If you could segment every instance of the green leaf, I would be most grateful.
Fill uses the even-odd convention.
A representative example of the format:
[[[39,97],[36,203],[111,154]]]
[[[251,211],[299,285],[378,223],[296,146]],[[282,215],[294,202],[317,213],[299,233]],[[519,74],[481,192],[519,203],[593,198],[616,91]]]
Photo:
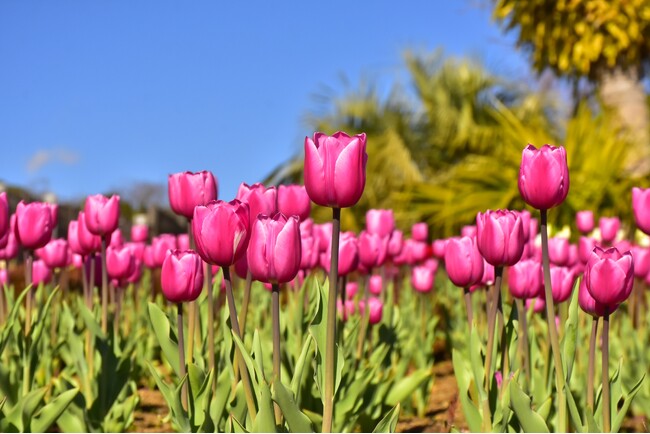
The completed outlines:
[[[33,432],[47,432],[78,394],[79,390],[75,388],[64,392],[59,395],[49,403],[40,409],[37,415],[32,418],[30,425],[30,430]]]
[[[432,376],[431,368],[421,369],[414,372],[404,378],[397,380],[390,390],[385,399],[385,403],[390,406],[394,406],[412,395],[415,390],[428,379]]]
[[[305,341],[295,367],[293,377],[291,381],[291,389],[295,397],[297,397],[299,393],[301,385],[305,367],[309,363],[312,361],[307,359],[310,352],[312,339],[308,337]]]
[[[565,323],[565,334],[562,341],[562,359],[566,376],[566,382],[569,382],[571,378],[573,366],[575,358],[578,334],[577,335],[578,327],[578,287],[580,279],[576,279],[575,281],[569,306],[568,317]]]
[[[232,415],[231,415],[229,419],[232,425],[232,432],[237,433],[247,433],[250,431],[247,431],[237,419]]]
[[[469,389],[471,381],[471,372],[461,354],[456,349],[452,349],[452,361],[454,369],[454,373],[458,384],[459,396],[465,417],[471,432],[480,432],[482,428],[482,418],[478,409],[474,403],[470,398],[469,393]]]
[[[31,289],[33,285],[28,285],[20,294],[13,304],[9,314],[2,328],[2,332],[0,334],[0,355],[2,355],[5,347],[7,344],[15,322],[22,305],[22,301]]]
[[[183,382],[187,380],[187,376],[182,378],[175,390],[173,390],[165,383],[151,363],[147,361],[147,365],[159,389],[163,395],[172,413],[173,419],[181,432],[190,432],[191,430],[190,422],[185,411],[182,406],[181,397],[181,391]]]
[[[259,386],[260,382],[258,382],[255,375],[253,375],[256,371],[255,364],[240,338],[235,335],[234,331],[231,330],[231,336],[235,344],[239,350],[243,358],[251,380],[251,385],[259,400],[260,399],[259,392]],[[245,368],[240,366],[240,370],[241,369]]]
[[[302,412],[296,403],[291,391],[284,386],[280,381],[274,380],[272,384],[273,386],[273,398],[275,402],[277,402],[289,426],[290,432],[313,432],[313,428],[309,418]]]
[[[93,335],[103,340],[106,340],[106,337],[102,330],[93,313],[89,310],[85,304],[82,299],[78,299],[78,311],[87,329],[91,331],[92,335]]]
[[[49,296],[45,304],[39,313],[36,323],[31,331],[31,335],[30,352],[34,355],[38,347],[38,343],[43,333],[44,328],[46,324],[45,318],[48,314],[52,302],[59,290],[58,285],[52,292]]]
[[[155,304],[149,301],[148,306],[148,312],[152,327],[167,361],[170,364],[176,375],[180,377],[180,364],[178,350],[178,343],[175,335],[172,335],[171,326],[169,320],[162,310]]]
[[[253,432],[263,432],[274,433],[278,431],[275,423],[275,417],[273,407],[273,403],[269,386],[266,382],[260,382],[259,387],[259,394],[260,398],[258,402],[259,410],[255,419],[253,422]]]
[[[548,428],[543,418],[531,408],[531,398],[523,392],[517,382],[513,380],[510,384],[511,406],[525,432],[549,432]]]
[[[564,391],[565,391],[569,412],[572,424],[580,432],[585,432],[585,428],[576,404],[571,391],[566,382],[565,384]]]
[[[620,411],[616,415],[613,421],[611,428],[612,432],[618,432],[630,406],[632,401],[636,395],[640,390],[645,378],[645,373],[626,395],[624,395],[624,401]]]
[[[400,410],[400,404],[398,403],[390,412],[386,414],[378,424],[373,431],[373,433],[394,433],[399,418]]]

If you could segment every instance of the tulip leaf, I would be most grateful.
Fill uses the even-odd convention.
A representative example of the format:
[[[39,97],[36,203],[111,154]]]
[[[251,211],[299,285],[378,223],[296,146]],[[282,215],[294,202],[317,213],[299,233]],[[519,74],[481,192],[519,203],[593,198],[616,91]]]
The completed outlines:
[[[531,402],[531,398],[524,393],[516,381],[512,381],[510,384],[511,406],[525,432],[549,432],[548,427],[543,419],[539,414],[532,410]]]
[[[311,363],[311,360],[308,361],[308,356],[310,353],[312,338],[307,338],[304,342],[300,355],[296,363],[294,370],[293,377],[291,381],[291,389],[294,395],[298,398],[304,372],[305,366],[309,363]]]
[[[373,431],[373,433],[394,433],[399,418],[400,410],[400,404],[398,403],[385,415],[377,425]]]
[[[187,417],[186,411],[182,408],[181,391],[183,382],[187,380],[187,376],[182,378],[175,390],[174,390],[164,382],[150,362],[146,363],[160,391],[163,395],[171,411],[174,423],[177,425],[179,431],[184,432],[190,432],[191,430],[190,423]]]
[[[482,429],[482,418],[478,409],[474,403],[470,398],[469,392],[470,386],[472,382],[470,369],[466,367],[466,362],[461,355],[456,349],[452,349],[452,360],[454,371],[458,386],[460,399],[462,408],[469,427],[471,432],[480,432]]]
[[[37,415],[32,418],[30,424],[30,431],[35,432],[47,432],[54,423],[78,394],[79,390],[75,388],[64,392],[59,395],[49,403],[40,409]]]
[[[255,373],[255,363],[246,349],[240,338],[235,335],[234,331],[231,331],[231,335],[234,342],[243,358],[250,377],[253,389],[257,396],[258,401],[260,398],[259,394],[260,388],[259,386],[261,382],[257,380]],[[245,367],[240,366],[240,370]]]
[[[564,389],[567,401],[568,408],[573,427],[577,429],[580,432],[585,432],[585,428],[575,401],[572,393],[567,383],[565,383]]]
[[[172,332],[170,323],[168,318],[165,314],[156,304],[149,302],[148,305],[148,312],[152,327],[156,336],[163,353],[168,363],[170,364],[176,375],[180,377],[180,365],[176,335]]]
[[[230,388],[230,376],[227,369],[223,369],[217,378],[217,382],[216,387],[217,393],[215,393],[210,406],[210,414],[214,424],[218,431],[217,423],[221,419],[227,404],[230,394],[225,392]]]
[[[416,389],[433,375],[430,368],[425,369],[421,369],[413,372],[405,378],[401,378],[394,383],[385,399],[385,403],[388,405],[393,406],[400,403],[413,394]]]
[[[237,419],[232,415],[228,418],[232,426],[232,428],[231,432],[236,433],[247,433],[250,431],[247,431]]]
[[[611,428],[612,432],[618,432],[624,419],[631,404],[634,398],[640,390],[645,378],[645,373],[643,375],[627,394],[624,395],[624,400],[621,408],[613,419]]]
[[[297,404],[291,391],[285,387],[286,386],[276,379],[272,382],[273,388],[273,398],[275,402],[277,402],[289,426],[290,432],[313,432],[313,428],[310,419],[303,413],[301,411]]]
[[[261,432],[274,433],[278,431],[275,423],[275,417],[273,407],[273,402],[271,396],[270,386],[264,381],[260,381],[258,391],[260,398],[258,402],[258,406],[259,410],[255,419],[253,422],[253,432]]]
[[[7,318],[0,334],[0,355],[2,355],[5,347],[9,341],[9,337],[13,329],[14,322],[15,322],[22,305],[23,300],[31,289],[32,289],[32,285],[28,285],[20,294],[18,298],[15,301]]]
[[[46,324],[45,318],[48,314],[51,305],[54,298],[58,293],[59,287],[57,286],[52,292],[49,296],[44,306],[40,311],[35,325],[31,331],[31,336],[30,351],[33,356],[38,348],[38,343],[43,333],[44,328]]]
[[[568,313],[568,317],[565,323],[565,333],[562,342],[562,358],[564,370],[566,377],[566,382],[570,381],[574,364],[575,358],[578,334],[577,335],[578,325],[578,291],[577,287],[580,279],[576,279],[573,286]]]

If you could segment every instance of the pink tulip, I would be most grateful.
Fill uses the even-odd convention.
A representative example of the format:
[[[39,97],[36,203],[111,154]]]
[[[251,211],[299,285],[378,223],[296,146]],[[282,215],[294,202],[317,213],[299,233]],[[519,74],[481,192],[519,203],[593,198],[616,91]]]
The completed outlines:
[[[162,234],[152,239],[151,257],[155,269],[162,266],[165,259],[169,250],[174,250],[178,248],[177,239],[175,235],[171,234]]]
[[[356,294],[357,294],[358,290],[358,283],[353,281],[350,281],[346,283],[346,298],[349,299],[353,299]]]
[[[295,215],[299,217],[300,221],[303,221],[308,218],[310,214],[311,204],[309,197],[304,186],[302,185],[280,185],[277,190],[277,210],[288,217]]]
[[[552,289],[552,296],[555,303],[561,303],[569,299],[571,295],[576,277],[571,268],[560,266],[554,266],[552,265],[550,269]]]
[[[561,237],[553,237],[548,240],[549,258],[551,263],[560,266],[567,265],[569,258],[569,243],[568,239]]]
[[[194,173],[189,171],[172,174],[168,176],[168,194],[170,205],[175,214],[184,216],[188,219],[192,220],[195,206],[203,206],[218,198],[218,187],[217,180],[211,172],[203,171]]]
[[[578,301],[579,305],[584,312],[595,317],[603,316],[606,312],[606,307],[600,303],[597,302],[591,295],[586,285],[586,280],[584,276],[583,276],[579,285]]]
[[[115,247],[120,247],[124,245],[124,238],[123,238],[121,230],[119,228],[115,230],[111,233],[109,245]]]
[[[637,246],[633,246],[631,250],[634,262],[634,271],[635,277],[640,278],[644,278],[650,271],[650,249],[643,247]]]
[[[545,145],[539,149],[529,144],[523,151],[519,174],[518,183],[520,194],[526,203],[537,209],[546,210],[558,206],[566,199],[569,189],[569,175],[566,152],[564,148]]]
[[[276,187],[266,187],[260,183],[256,183],[250,186],[246,183],[242,183],[239,188],[236,197],[236,199],[248,205],[249,209],[250,226],[251,228],[259,214],[264,214],[268,216],[275,214],[277,211],[277,191]]]
[[[324,252],[331,246],[332,228],[332,224],[333,223],[329,222],[321,224],[314,224],[313,228],[314,232],[314,236],[318,239],[319,251]]]
[[[375,274],[369,277],[369,285],[368,287],[370,294],[375,295],[377,296],[381,294],[383,287],[383,283],[381,275]]]
[[[181,233],[183,234],[178,234],[176,238],[176,243],[178,247],[179,250],[189,250],[190,248],[190,241],[189,234],[185,233]]]
[[[250,236],[250,217],[248,205],[236,199],[230,202],[216,201],[204,206],[196,206],[192,223],[192,228],[198,253],[206,262],[224,267],[228,267],[233,264],[246,253]]]
[[[77,226],[77,239],[82,249],[85,253],[84,255],[86,255],[99,252],[101,249],[101,237],[90,232],[87,226],[86,221],[87,221],[85,213],[82,211],[78,213]]]
[[[118,227],[120,210],[120,197],[116,195],[112,195],[110,199],[100,194],[88,196],[86,199],[84,210],[86,220],[85,222],[87,227],[90,232],[101,237],[108,237]]]
[[[534,297],[536,298],[531,298],[526,300],[525,303],[526,310],[528,310],[532,307],[533,311],[536,313],[543,313],[546,307],[545,299],[542,297]]]
[[[144,252],[146,245],[144,242],[129,242],[124,244],[124,246],[130,249],[133,255],[137,260],[142,261],[143,261],[144,256]]]
[[[50,268],[46,265],[44,261],[40,260],[35,260],[32,264],[32,282],[34,286],[38,286],[40,283],[45,285],[50,283],[52,279],[52,272]]]
[[[305,186],[311,200],[321,206],[341,208],[350,207],[356,204],[362,196],[366,180],[366,164],[367,160],[366,147],[366,134],[361,134],[351,137],[342,132],[337,132],[331,137],[317,131],[312,138],[306,137],[305,142],[304,176]]]
[[[412,237],[415,241],[427,242],[428,236],[428,225],[424,222],[420,222],[412,225],[411,231]]]
[[[7,269],[2,268],[1,270],[0,268],[0,288],[7,286],[9,283],[9,275]]]
[[[358,243],[355,234],[352,232],[341,232],[339,243],[339,252],[338,275],[339,277],[344,276],[356,270],[359,262],[359,258]],[[328,245],[327,250],[320,255],[320,266],[329,273],[330,269],[331,251],[331,245]]]
[[[300,270],[310,270],[314,268],[318,263],[320,253],[318,247],[318,241],[312,236],[307,234],[303,234],[301,229],[301,255]]]
[[[37,250],[37,254],[49,268],[53,269],[66,267],[70,264],[71,258],[71,252],[66,239],[55,239],[49,242],[44,247]]]
[[[542,268],[541,263],[535,260],[525,259],[508,268],[508,285],[511,295],[515,298],[524,300],[543,296],[543,285]]]
[[[578,256],[580,260],[583,264],[586,264],[590,256],[592,251],[593,251],[597,244],[595,239],[588,237],[581,236],[578,243]]]
[[[421,264],[426,267],[428,267],[434,274],[437,272],[439,265],[439,261],[436,259],[432,258],[428,258]]]
[[[431,291],[433,287],[435,271],[431,267],[423,266],[416,266],[412,268],[411,279],[411,284],[416,291],[424,293],[427,293]]]
[[[404,242],[403,235],[402,231],[397,230],[393,230],[390,235],[389,242],[388,240],[387,255],[388,257],[393,258],[399,255],[402,251]]]
[[[380,299],[375,297],[369,298],[367,303],[369,311],[369,323],[372,325],[378,324],[381,321],[383,313],[383,304]],[[366,303],[363,301],[359,301],[359,308],[361,313],[365,312]]]
[[[390,236],[395,229],[395,221],[394,214],[392,209],[369,209],[366,214],[366,231],[370,233],[378,235],[383,238]]]
[[[15,227],[16,223],[16,216],[17,215],[13,214],[10,219],[10,229],[5,235],[3,243],[0,244],[4,244],[4,248],[0,248],[0,260],[4,260],[7,261],[17,257],[18,255],[20,246],[17,239],[15,234],[16,232]]]
[[[254,279],[264,282],[277,284],[288,282],[295,278],[299,270],[301,259],[301,241],[299,227],[299,218],[296,214],[288,218],[281,213],[277,213],[273,216],[258,215],[252,228],[249,246],[247,252],[247,258],[249,269]]]
[[[585,274],[586,285],[589,292],[595,300],[603,305],[610,313],[614,311],[618,305],[628,298],[632,290],[634,274],[634,264],[632,256],[629,251],[622,254],[615,248],[604,250],[599,247],[595,247],[586,265]]]
[[[460,238],[451,238],[447,240],[444,258],[446,270],[450,279],[455,285],[463,288],[471,286],[479,282],[483,276],[484,268],[484,261],[477,247],[474,239],[466,237]]]
[[[344,306],[340,299],[337,299],[337,311],[342,317],[345,322],[348,318],[356,313],[356,306],[354,300],[346,300]]]
[[[86,255],[86,250],[82,248],[82,247],[79,241],[78,234],[78,220],[71,220],[68,225],[68,229],[67,238],[69,247],[74,255],[75,254],[82,256]]]
[[[646,189],[642,189],[635,186],[632,190],[632,205],[635,221],[638,228],[646,234],[650,234],[650,188]]]
[[[593,212],[589,210],[584,210],[576,212],[576,225],[578,229],[581,233],[586,234],[593,230],[595,225]]]
[[[366,268],[370,270],[375,267],[382,266],[386,259],[389,239],[376,234],[370,233],[367,231],[362,231],[358,238],[359,256],[359,262]]]
[[[471,238],[475,238],[477,229],[476,230],[476,225],[466,225],[461,228],[461,237],[465,237],[466,236]]]
[[[51,215],[52,227],[56,228],[58,224],[58,205],[59,204],[46,202],[46,203],[50,210]]]
[[[524,244],[522,222],[519,213],[507,210],[501,210],[493,211],[489,210],[485,213],[479,212],[476,219],[477,223],[477,244],[479,250],[488,263],[497,266],[513,265],[519,261],[522,256]]]
[[[131,241],[136,242],[141,242],[145,243],[148,238],[148,226],[144,224],[134,224],[131,228]]]
[[[601,240],[605,243],[612,243],[616,237],[619,229],[620,229],[620,220],[616,217],[610,217],[612,218],[605,217],[601,217],[599,221],[599,227],[601,235]]]
[[[0,195],[0,248],[4,248],[6,244],[6,237],[4,237],[8,234],[10,227],[10,219],[9,206],[6,193],[2,192]],[[1,244],[4,239],[5,244]]]
[[[579,263],[579,261],[578,246],[574,244],[570,244],[568,250],[568,259],[567,266],[573,266]]]
[[[53,227],[50,208],[48,204],[41,202],[34,202],[26,204],[21,200],[17,206],[16,213],[15,234],[19,243],[27,249],[32,250],[42,247],[48,243],[52,235]]]
[[[308,218],[300,221],[300,228],[301,236],[306,235],[313,236],[311,237],[316,237],[316,235],[314,231],[314,223],[312,219]]]
[[[531,223],[532,217],[529,211],[527,210],[518,211],[522,221],[522,226],[524,234],[524,239],[526,242],[530,241],[531,237]]]
[[[82,255],[76,253],[72,253],[72,266],[77,269],[79,269],[84,266],[84,262],[83,257]]]
[[[106,260],[106,264],[108,276],[112,279],[115,279],[119,281],[126,279],[134,273],[136,264],[135,262],[135,258],[131,249],[126,246],[109,246],[107,250]]]
[[[445,239],[441,239],[437,240],[434,240],[432,244],[432,249],[433,255],[435,258],[442,259],[445,257],[447,241],[449,241]]]
[[[195,301],[202,291],[204,280],[203,267],[203,263],[200,256],[193,250],[182,251],[178,250],[169,250],[162,265],[161,280],[162,291],[165,297],[170,301],[176,303]]]

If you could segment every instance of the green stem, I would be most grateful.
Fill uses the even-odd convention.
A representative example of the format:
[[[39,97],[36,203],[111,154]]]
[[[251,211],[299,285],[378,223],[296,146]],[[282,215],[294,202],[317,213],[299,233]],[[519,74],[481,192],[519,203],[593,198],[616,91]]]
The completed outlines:
[[[595,365],[595,351],[597,335],[598,317],[593,317],[592,324],[589,347],[588,373],[587,384],[587,405],[593,412],[594,408],[594,387]]]
[[[368,287],[369,283],[369,276],[367,275],[363,277],[363,295],[365,310],[364,308],[363,316],[361,320],[360,329],[358,337],[356,357],[356,366],[358,367],[364,352],[364,344],[366,340],[367,329],[369,322],[369,309],[367,309],[368,302],[369,296],[369,291]],[[358,306],[360,303],[357,303]]]
[[[108,278],[106,266],[106,260],[107,238],[102,236],[101,245],[101,254],[102,276],[102,315],[101,324],[103,333],[106,334],[107,332],[108,314]]]
[[[28,291],[26,298],[26,304],[25,327],[25,336],[29,336],[31,330],[32,316],[33,292],[33,288]],[[25,288],[32,284],[32,265],[33,259],[30,251],[25,251]]]
[[[530,387],[530,361],[529,352],[528,331],[526,311],[524,307],[524,302],[520,299],[515,299],[516,304],[517,308],[522,338],[521,342],[520,353],[522,355],[523,365],[523,370],[525,375],[526,383],[527,387]]]
[[[473,310],[471,297],[471,293],[468,287],[463,288],[464,294],[464,299],[466,307],[467,318],[468,322],[468,329],[471,333],[472,329],[473,315]]]
[[[565,380],[559,344],[559,340],[555,320],[555,311],[552,293],[548,244],[547,214],[547,210],[540,210],[540,229],[542,241],[542,261],[544,277],[545,296],[549,334],[553,356],[556,381],[556,392],[558,397],[559,415],[559,426],[556,428],[558,432],[566,432],[567,428],[566,405],[566,398],[564,389],[565,385]]]
[[[242,333],[242,343],[245,336],[246,329],[247,317],[249,308],[251,291],[252,283],[252,275],[249,269],[247,273],[244,291],[242,309],[240,313],[239,322],[241,327]],[[236,359],[233,366],[235,374],[235,381],[238,381],[240,377],[239,370],[239,365]]]
[[[183,307],[181,303],[177,303],[177,317],[178,339],[178,343],[180,375],[179,381],[182,381],[186,374],[185,348],[184,341]],[[187,381],[185,381],[182,387],[181,395],[182,403],[184,409],[188,409],[188,400]]]
[[[281,358],[280,335],[280,312],[279,299],[280,289],[278,283],[272,283],[272,315],[273,337],[273,371],[274,379],[279,382],[281,381]],[[277,425],[282,425],[282,413],[277,403],[274,403],[275,420]]]
[[[488,305],[488,333],[487,350],[485,364],[485,389],[488,396],[493,376],[492,367],[492,359],[494,343],[496,321],[498,301],[499,295],[501,288],[503,270],[503,266],[495,266],[495,282],[489,294]]]
[[[257,414],[249,373],[244,361],[243,356],[238,346],[235,346],[235,352],[240,369],[240,373],[243,385],[249,414],[253,420],[255,419]],[[241,340],[242,338],[232,289],[232,285],[229,266],[222,267],[226,290],[227,299],[232,330],[237,337]]]
[[[336,349],[336,301],[337,289],[340,224],[341,208],[333,208],[331,252],[331,257],[329,277],[329,289],[328,306],[327,327],[325,357],[325,380],[323,404],[323,414],[322,433],[332,432],[332,424],[334,416],[334,392]]]
[[[609,313],[606,313],[603,317],[602,349],[602,395],[603,399],[602,403],[603,425],[603,432],[609,433],[611,430],[610,422],[611,418],[611,402],[610,395],[609,372]]]
[[[216,389],[216,372],[214,372],[215,368],[215,347],[214,328],[215,324],[214,317],[214,309],[212,275],[211,265],[206,263],[205,266],[205,286],[207,290],[208,310],[208,320],[207,324],[208,328],[208,334],[209,368],[213,373],[213,380],[212,385],[213,393]]]

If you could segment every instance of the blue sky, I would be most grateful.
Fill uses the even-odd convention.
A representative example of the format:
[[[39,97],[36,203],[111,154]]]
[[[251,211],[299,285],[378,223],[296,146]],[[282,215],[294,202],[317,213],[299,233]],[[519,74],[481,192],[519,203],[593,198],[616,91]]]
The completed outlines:
[[[524,55],[514,49],[513,35],[504,35],[490,19],[489,0],[426,1],[422,0],[397,3],[393,1],[262,2],[172,1],[29,1],[7,0],[0,3],[0,181],[40,191],[52,191],[64,200],[126,187],[135,181],[165,182],[169,172],[211,170],[219,180],[221,198],[231,200],[241,182],[254,183],[301,149],[305,135],[311,134],[304,115],[318,106],[313,97],[326,86],[342,90],[341,73],[357,84],[362,76],[386,85],[403,79],[402,52],[407,49],[431,52],[440,46],[447,55],[471,55],[482,59],[489,68],[517,79],[530,77]]]

